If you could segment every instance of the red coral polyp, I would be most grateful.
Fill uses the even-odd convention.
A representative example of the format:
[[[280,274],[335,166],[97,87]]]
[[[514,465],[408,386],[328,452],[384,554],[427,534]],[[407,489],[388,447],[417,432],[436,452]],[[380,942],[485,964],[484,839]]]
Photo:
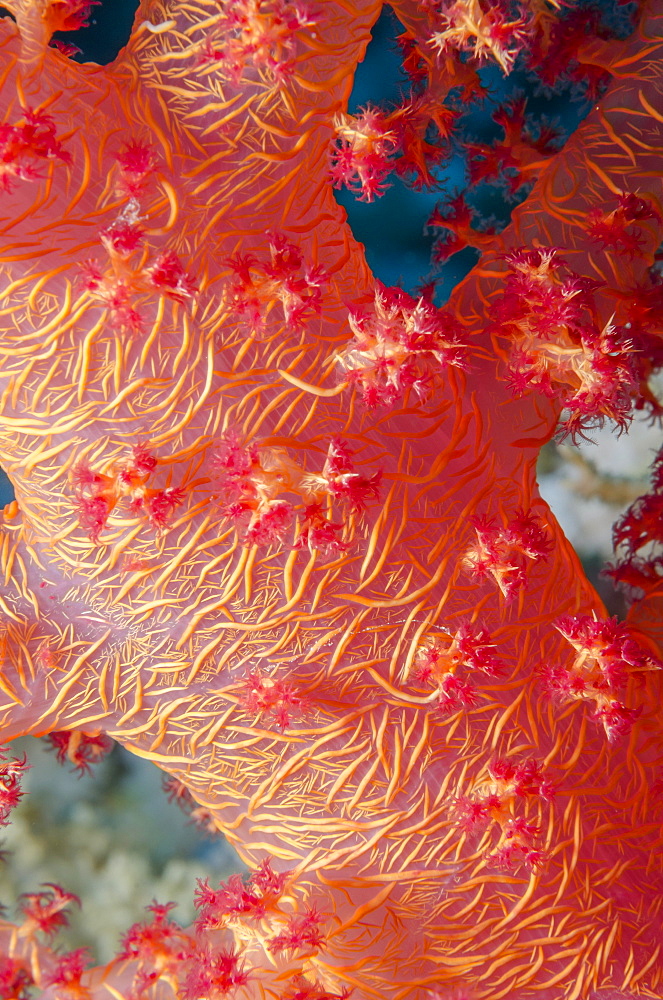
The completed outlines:
[[[56,884],[47,883],[41,892],[24,894],[19,905],[24,918],[20,931],[23,935],[31,936],[38,931],[42,933],[47,937],[51,937],[60,929],[67,926],[69,921],[67,909],[70,904],[74,903],[80,906],[80,899],[74,894],[66,891]]]
[[[144,194],[148,183],[156,167],[157,159],[155,152],[147,143],[133,140],[126,143],[122,149],[114,155],[119,168],[119,177],[116,185],[119,195],[134,199]]]
[[[395,157],[400,148],[398,136],[386,113],[369,105],[354,116],[345,114],[338,116],[335,122],[336,139],[331,155],[330,173],[332,184],[335,188],[346,187],[357,195],[359,201],[371,202],[382,195],[390,186],[386,179],[395,166]]]
[[[236,86],[244,78],[265,75],[271,83],[282,84],[294,73],[298,52],[298,33],[304,29],[316,27],[318,16],[313,7],[302,0],[239,0],[224,9],[213,30],[206,34],[198,53],[198,65],[226,77]]]
[[[483,857],[488,866],[510,871],[524,864],[532,870],[540,868],[547,857],[540,844],[541,829],[539,823],[532,822],[524,811],[530,803],[539,802],[539,809],[546,803],[551,803],[557,788],[544,774],[541,764],[532,758],[496,758],[488,766],[488,779],[476,788],[473,794],[456,796],[451,807],[451,819],[468,836],[479,832],[494,842]]]
[[[381,469],[369,476],[365,476],[355,471],[353,459],[354,452],[350,449],[346,442],[339,438],[333,438],[330,444],[320,483],[325,486],[331,497],[345,502],[352,513],[359,513],[363,511],[370,499],[378,499],[382,474]]]
[[[492,652],[494,646],[488,632],[472,624],[465,624],[454,634],[427,636],[416,650],[413,663],[413,674],[416,679],[427,683],[434,688],[437,699],[437,709],[444,715],[466,708],[473,708],[479,700],[479,695],[471,680],[458,674],[465,671],[478,670],[487,675],[495,677],[502,673],[504,665]]]
[[[21,758],[8,758],[5,753],[7,747],[1,747],[0,752],[0,826],[8,825],[11,812],[16,808],[24,794],[21,785],[22,776],[30,767],[25,756]]]
[[[317,951],[324,943],[324,938],[320,926],[324,921],[324,917],[314,908],[308,908],[305,914],[300,916],[294,915],[289,918],[285,929],[269,941],[268,950],[275,955],[283,952],[308,951]]]
[[[590,211],[586,229],[590,238],[605,250],[629,258],[644,256],[646,247],[650,240],[644,230],[634,223],[650,221],[660,223],[661,217],[658,211],[648,200],[631,193],[624,193],[619,196],[617,208],[609,212],[597,207]]]

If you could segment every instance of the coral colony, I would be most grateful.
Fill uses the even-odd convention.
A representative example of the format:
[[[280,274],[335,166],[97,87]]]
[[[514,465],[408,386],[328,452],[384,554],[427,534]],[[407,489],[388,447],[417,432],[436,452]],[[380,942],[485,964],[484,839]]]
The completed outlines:
[[[663,454],[654,460],[651,489],[617,524],[614,576],[632,602],[625,622],[609,617],[536,487],[533,467],[540,447],[555,434],[578,439],[605,421],[625,430],[636,410],[662,415],[648,378],[663,364],[662,288],[655,255],[662,236],[663,16],[656,0],[604,8],[568,0],[406,0],[394,2],[409,88],[399,105],[347,111],[350,87],[382,5],[374,0],[142,0],[127,48],[107,68],[72,61],[72,47],[51,34],[84,24],[94,4],[80,0],[3,0],[13,16],[0,22],[0,317],[0,459],[17,493],[2,515],[0,716],[5,743],[22,734],[46,736],[61,759],[88,770],[115,740],[166,771],[168,792],[234,843],[252,873],[194,887],[197,919],[180,927],[168,900],[155,900],[106,967],[57,943],[75,899],[64,885],[36,885],[0,922],[0,994],[3,998],[241,1000],[621,1000],[663,997],[663,730],[661,678]],[[452,150],[464,147],[470,184],[435,209],[434,264],[468,244],[482,257],[445,306],[377,283],[333,196],[344,185],[365,201],[380,197],[394,173],[427,187]],[[532,121],[524,97],[495,108],[495,138],[482,144],[466,130],[464,112],[488,98],[485,68],[530,74],[542,91],[564,86],[591,102],[590,114],[562,149],[554,125]],[[481,226],[471,199],[483,183],[526,198],[502,232]],[[9,823],[27,763],[6,749],[0,765],[0,820]]]

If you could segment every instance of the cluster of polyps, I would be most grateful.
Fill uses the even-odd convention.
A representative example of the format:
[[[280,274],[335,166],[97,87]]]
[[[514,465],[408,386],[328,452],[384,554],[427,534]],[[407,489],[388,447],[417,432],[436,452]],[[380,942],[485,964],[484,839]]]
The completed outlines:
[[[144,318],[137,304],[141,296],[157,293],[181,304],[194,295],[197,288],[196,283],[174,251],[166,251],[159,254],[150,262],[146,262],[143,254],[139,260],[134,260],[135,253],[140,250],[144,234],[137,222],[137,209],[131,205],[126,212],[100,233],[101,241],[108,254],[108,261],[101,266],[95,259],[85,262],[82,269],[82,286],[94,302],[108,310],[113,328],[132,334],[140,334],[144,329]]]
[[[322,502],[323,498],[341,501],[350,514],[363,511],[369,499],[379,497],[380,471],[366,477],[355,471],[352,451],[346,442],[332,438],[321,474],[307,474],[281,448],[242,446],[234,433],[230,432],[222,437],[215,459],[215,491],[224,517],[245,528],[241,539],[247,545],[267,545],[283,540],[297,511],[301,516],[298,535],[293,547],[341,553],[347,546],[336,535],[344,526],[345,521],[333,522],[324,515]]]
[[[477,0],[464,0],[460,2],[441,5],[439,30],[432,35],[431,46],[442,57],[449,48],[470,53],[479,61],[491,55],[506,75],[510,72],[517,57],[527,45],[534,32],[533,23],[534,19],[523,3],[513,5],[497,2],[483,5]]]
[[[266,675],[257,670],[251,670],[242,683],[241,702],[246,709],[253,714],[274,720],[280,729],[284,730],[289,726],[294,715],[300,715],[306,703],[293,684],[284,679]]]
[[[647,242],[644,231],[635,223],[649,221],[662,221],[659,212],[646,200],[632,193],[623,193],[618,198],[618,206],[609,212],[597,207],[590,211],[587,226],[589,236],[604,248],[628,257],[635,257],[641,255]]]
[[[355,339],[337,358],[349,384],[358,388],[366,405],[372,408],[381,405],[392,406],[410,387],[421,400],[430,396],[434,377],[447,366],[467,368],[467,345],[463,342],[459,324],[450,313],[438,309],[421,299],[416,300],[398,288],[388,288],[377,284],[374,304],[371,310],[355,308],[349,311],[349,323]]]
[[[153,987],[169,987],[180,1000],[197,1000],[201,997],[227,997],[252,980],[260,986],[271,973],[265,969],[265,958],[279,967],[280,1000],[345,1000],[349,992],[331,993],[303,974],[310,972],[310,959],[326,946],[323,926],[327,918],[314,906],[301,904],[291,872],[275,873],[267,857],[245,881],[237,874],[215,888],[200,879],[195,899],[198,915],[193,930],[185,931],[168,916],[175,903],[148,905],[150,920],[133,924],[125,934],[116,957],[106,966],[106,974],[122,988],[109,987],[114,995],[144,996]],[[85,947],[62,953],[43,946],[68,925],[70,904],[80,904],[78,897],[55,884],[45,884],[39,892],[24,894],[19,902],[20,922],[13,930],[11,953],[0,960],[0,993],[5,997],[24,998],[33,987],[41,988],[48,996],[85,998],[92,994],[86,971],[89,959]],[[20,796],[20,779],[27,766],[25,760],[9,759],[0,750],[0,825],[5,825]],[[254,967],[251,958],[260,960]]]
[[[368,105],[356,115],[342,114],[335,119],[335,137],[330,156],[330,178],[335,188],[347,187],[361,201],[372,202],[375,197],[381,197],[390,186],[387,179],[393,170],[400,177],[407,177],[413,187],[435,186],[436,182],[433,170],[451,155],[451,145],[447,140],[461,112],[441,104],[425,92],[410,95],[389,111]],[[405,36],[401,36],[398,43],[406,47]],[[434,130],[437,134],[435,141],[431,141]]]
[[[100,231],[100,241],[107,255],[103,263],[93,258],[83,263],[80,284],[92,301],[107,310],[112,328],[133,335],[143,332],[146,321],[140,307],[142,301],[154,294],[161,295],[181,305],[193,297],[197,289],[196,281],[185,269],[177,254],[169,249],[150,257],[149,250],[143,246],[145,234],[140,224],[140,211],[139,198],[146,190],[156,165],[156,157],[149,146],[135,142],[127,143],[116,155],[117,171],[115,186],[116,195],[128,200],[119,216],[109,225]]]
[[[199,880],[196,895],[197,918],[192,932],[186,932],[168,917],[173,904],[147,906],[151,920],[134,924],[124,936],[119,953],[113,964],[132,977],[131,996],[141,996],[149,987],[160,983],[169,985],[175,995],[185,1000],[198,1000],[201,996],[220,997],[232,995],[237,987],[261,979],[261,971],[246,958],[246,953],[260,949],[274,957],[286,954],[283,982],[291,990],[280,995],[294,999],[305,982],[312,992],[300,996],[332,1000],[341,1000],[340,996],[319,991],[298,972],[307,958],[325,945],[321,926],[325,918],[313,907],[305,907],[300,913],[293,909],[294,898],[290,886],[290,872],[275,873],[268,858],[245,880],[237,874],[214,890],[207,881]],[[243,944],[240,951],[234,943],[235,939]]]
[[[55,751],[58,762],[62,763],[69,762],[80,775],[86,773],[112,750],[114,743],[112,739],[100,731],[59,730],[48,734],[46,740],[50,748]]]
[[[533,387],[552,398],[558,398],[570,413],[562,425],[565,432],[575,436],[608,418],[623,429],[631,419],[635,390],[643,378],[646,359],[638,357],[636,331],[599,321],[594,295],[601,284],[572,272],[558,255],[557,248],[520,249],[505,255],[511,271],[502,297],[493,310],[497,332],[510,340],[509,361],[513,390],[519,394]]]
[[[546,665],[541,669],[544,679],[550,689],[565,700],[584,700],[594,702],[596,707],[595,718],[603,724],[608,739],[612,742],[628,734],[640,711],[625,706],[623,696],[630,675],[661,668],[663,664],[643,649],[631,634],[628,626],[615,617],[603,620],[586,615],[564,617],[558,620],[556,628],[575,649],[576,655],[570,665]]]
[[[331,156],[330,177],[335,188],[346,186],[357,195],[358,200],[369,202],[382,195],[389,186],[386,179],[395,166],[395,157],[400,145],[396,130],[392,127],[386,112],[368,105],[356,116],[344,114],[338,116],[335,122],[336,140]]]
[[[555,793],[555,786],[543,775],[540,764],[535,760],[530,758],[519,762],[502,759],[493,760],[488,767],[489,778],[474,794],[458,797],[453,804],[453,815],[456,823],[466,834],[482,829],[490,836],[494,830],[498,832],[497,840],[485,854],[485,859],[491,864],[501,868],[511,869],[523,863],[533,868],[539,868],[545,857],[538,843],[540,828],[522,812],[518,813],[518,803],[528,800],[550,803]]]
[[[495,524],[493,520],[479,517],[471,518],[470,522],[476,531],[476,541],[467,548],[464,558],[464,566],[476,577],[492,576],[507,601],[512,600],[526,585],[529,564],[547,560],[552,544],[548,531],[531,512],[519,510],[511,520],[503,527]]]
[[[325,942],[320,927],[325,919],[315,907],[306,907],[302,913],[288,913],[282,905],[291,876],[289,871],[278,873],[273,871],[269,859],[265,859],[245,882],[240,875],[233,875],[215,891],[206,880],[199,880],[195,898],[199,914],[195,924],[198,931],[209,931],[242,924],[238,937],[248,940],[255,935],[272,954],[288,951],[317,949]]]
[[[28,107],[21,108],[23,120],[15,124],[5,123],[0,124],[0,191],[11,192],[14,180],[36,180],[42,177],[41,169],[48,161],[56,159],[66,163],[71,163],[71,155],[63,147],[57,136],[53,120],[42,111],[35,111]]]
[[[476,689],[471,682],[458,675],[460,670],[477,670],[489,676],[498,676],[503,670],[503,664],[493,653],[494,645],[488,632],[474,625],[466,623],[453,635],[443,634],[427,637],[416,651],[412,670],[417,680],[424,681],[434,686],[438,710],[444,714],[475,705],[478,697]]]
[[[639,497],[617,521],[613,530],[613,545],[619,557],[615,564],[609,565],[603,572],[603,576],[609,576],[624,589],[629,597],[639,596],[658,585],[663,575],[663,446],[652,464],[651,487],[649,492]]]
[[[5,752],[7,748],[3,747],[0,751],[0,826],[8,825],[10,812],[17,806],[24,793],[21,789],[21,779],[24,772],[30,767],[25,756],[21,759],[17,758],[8,758]]]
[[[252,333],[264,332],[273,309],[277,304],[281,305],[286,325],[292,329],[302,329],[313,316],[320,313],[322,302],[322,287],[327,283],[329,275],[323,266],[306,264],[301,250],[278,232],[267,233],[269,255],[258,256],[254,253],[238,254],[226,261],[234,274],[230,289],[230,302],[234,311],[246,321]]]
[[[122,499],[129,499],[128,513],[143,513],[152,527],[157,530],[164,529],[173,511],[184,501],[185,491],[177,486],[160,489],[149,488],[147,484],[157,464],[157,459],[149,451],[145,444],[138,444],[132,448],[131,456],[125,463],[105,474],[94,471],[85,463],[79,463],[72,471],[76,507],[81,525],[95,544],[99,542],[101,533],[106,526],[110,515]]]
[[[304,28],[314,28],[319,17],[313,6],[302,0],[240,0],[223,8],[222,17],[205,35],[199,55],[200,66],[212,65],[215,72],[228,77],[236,85],[245,73],[263,72],[276,83],[281,83],[293,73],[296,63],[297,47],[297,33]]]

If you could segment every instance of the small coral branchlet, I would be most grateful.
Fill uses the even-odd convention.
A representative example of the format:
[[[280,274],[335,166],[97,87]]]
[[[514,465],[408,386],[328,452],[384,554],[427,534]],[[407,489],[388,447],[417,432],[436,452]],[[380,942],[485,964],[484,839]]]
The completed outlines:
[[[436,184],[434,169],[451,155],[450,137],[460,112],[440,104],[427,92],[411,95],[389,111],[368,105],[356,115],[342,114],[335,118],[335,136],[330,155],[330,180],[335,188],[345,187],[354,193],[358,201],[370,202],[382,196],[390,186],[387,179],[393,171],[416,189]]]
[[[476,541],[468,547],[464,559],[465,568],[478,578],[492,576],[507,601],[511,601],[526,585],[529,566],[547,559],[552,544],[548,530],[533,513],[519,510],[504,528],[496,525],[493,518],[475,517],[469,519],[476,532]]]
[[[478,249],[494,245],[495,230],[489,224],[480,230],[474,220],[474,213],[462,193],[442,206],[436,207],[427,221],[427,227],[438,228],[445,230],[436,241],[432,253],[432,260],[436,263],[444,263],[453,255],[467,246],[472,246]]]
[[[367,477],[355,471],[353,460],[354,453],[344,440],[334,437],[330,443],[322,474],[318,481],[333,499],[344,501],[352,513],[362,512],[370,499],[378,499],[382,474],[381,469]]]
[[[478,63],[491,58],[499,65],[505,75],[510,73],[517,57],[526,47],[532,36],[531,19],[524,4],[513,5],[518,14],[514,17],[509,15],[510,5],[479,0],[447,0],[440,5],[440,11],[436,18],[438,30],[434,31],[429,42],[430,47],[441,57],[449,48],[470,54]]]
[[[344,527],[343,522],[332,522],[326,517],[321,503],[314,503],[306,506],[302,514],[299,524],[299,533],[293,547],[297,549],[307,548],[311,552],[319,551],[327,555],[339,554],[347,550],[348,544],[340,539],[338,534]]]
[[[382,195],[390,185],[385,181],[395,166],[395,158],[400,149],[399,138],[386,112],[368,105],[356,116],[345,114],[337,116],[335,123],[336,140],[332,150],[330,175],[333,186],[337,188],[346,187],[357,195],[359,201],[371,202]]]
[[[339,439],[332,439],[322,473],[307,473],[290,458],[283,449],[252,445],[242,446],[234,432],[227,432],[221,439],[214,463],[214,494],[224,518],[233,522],[243,530],[241,539],[245,545],[264,546],[283,542],[295,515],[299,513],[293,549],[306,549],[332,556],[342,554],[350,545],[338,535],[346,528],[346,519],[332,520],[332,500],[341,501],[351,515],[362,512],[371,498],[378,498],[382,472],[378,471],[367,478],[354,471],[351,448]]]
[[[146,515],[151,527],[157,530],[165,528],[174,510],[184,502],[186,494],[182,487],[169,487],[162,490],[148,489],[137,490],[129,505],[130,512],[136,512],[143,511]]]
[[[315,28],[319,15],[312,5],[303,0],[240,0],[222,9],[222,14],[211,31],[206,34],[198,56],[199,65],[229,79],[236,86],[245,77],[266,79],[272,84],[283,85],[295,70],[298,51],[298,33],[307,28]]]
[[[280,493],[298,493],[302,472],[282,449],[259,448],[255,445],[242,446],[234,432],[227,432],[220,440],[213,464],[215,495],[224,518],[244,528],[242,538],[243,544],[265,546],[282,541],[295,514],[292,502],[281,498]]]
[[[525,798],[533,796],[539,796],[546,801],[553,801],[557,787],[547,779],[543,773],[539,762],[532,758],[519,761],[497,758],[490,763],[488,768],[491,778],[500,784],[500,794],[512,793],[519,798]]]
[[[144,237],[144,231],[138,224],[137,215],[133,217],[125,212],[112,223],[100,231],[100,237],[102,244],[109,255],[115,254],[125,258],[139,248]]]
[[[517,193],[523,184],[527,183],[533,174],[538,173],[547,159],[552,157],[560,137],[553,126],[540,126],[534,136],[526,118],[527,102],[524,98],[515,98],[497,110],[493,115],[493,121],[504,130],[504,139],[491,144],[468,142],[464,144],[468,152],[470,180],[474,186],[487,181],[493,184],[497,183],[507,191],[510,197],[521,198]],[[460,236],[458,223],[454,217],[454,223],[444,223]],[[480,232],[474,240],[483,236]]]
[[[142,302],[156,293],[182,306],[195,295],[198,288],[196,280],[186,270],[178,255],[172,250],[163,251],[147,265],[143,253],[134,264],[130,258],[140,248],[145,234],[139,223],[138,203],[133,197],[119,217],[100,231],[100,239],[109,259],[103,264],[93,259],[82,262],[79,285],[92,301],[107,309],[112,326],[119,331],[134,336],[142,333],[145,326],[145,318],[140,308]]]
[[[112,270],[103,270],[96,261],[90,260],[82,264],[80,285],[84,292],[88,292],[92,300],[108,311],[113,328],[131,335],[141,335],[144,330],[144,320],[134,301],[134,290],[131,286],[131,275],[120,277]]]
[[[488,854],[488,859],[497,867],[504,870],[511,870],[521,862],[526,863],[531,869],[536,870],[542,867],[546,859],[545,853],[536,847],[536,841],[540,833],[539,827],[526,821],[523,817],[516,817],[505,824],[499,844]]]
[[[222,435],[214,462],[214,492],[224,518],[244,528],[241,538],[244,544],[263,546],[283,542],[297,509],[301,515],[293,548],[332,554],[341,554],[349,545],[337,536],[344,527],[344,522],[331,520],[323,508],[322,501],[325,497],[344,502],[351,514],[361,512],[371,498],[378,498],[381,470],[366,478],[355,471],[352,459],[353,453],[346,443],[338,439],[333,439],[321,474],[306,474],[281,448],[259,447],[254,444],[242,446],[233,431]]]
[[[114,156],[118,166],[119,175],[116,185],[117,194],[134,200],[144,193],[157,164],[156,152],[148,145],[137,141],[130,141]]]
[[[629,598],[641,597],[659,587],[663,578],[663,449],[661,447],[652,464],[651,487],[649,492],[639,497],[616,522],[613,529],[613,544],[618,557],[615,563],[605,568],[602,575],[609,577],[622,586]]]
[[[202,997],[225,997],[234,992],[238,987],[246,985],[249,980],[250,972],[238,951],[233,948],[220,950],[210,947],[195,947],[187,964],[188,971],[183,983],[179,986],[178,995],[182,1000],[198,1000]]]
[[[45,973],[41,983],[43,987],[56,987],[57,995],[65,998],[85,998],[89,992],[81,980],[87,967],[91,964],[92,959],[88,950],[84,947],[56,956],[55,963],[51,969]]]
[[[659,213],[649,201],[632,193],[619,195],[617,208],[607,213],[601,208],[595,208],[590,211],[586,229],[591,239],[601,245],[603,249],[630,258],[641,256],[648,241],[644,231],[634,223],[649,221],[660,223],[661,217]]]
[[[540,668],[543,679],[549,689],[565,701],[583,700],[595,703],[594,718],[602,723],[609,741],[613,742],[629,734],[641,710],[625,706],[623,696],[630,676],[663,668],[663,664],[640,646],[631,634],[628,626],[616,618],[599,619],[586,615],[565,617],[558,620],[555,627],[574,648],[576,654],[571,664],[545,664]]]
[[[291,879],[291,872],[275,873],[268,858],[245,881],[238,875],[233,875],[216,889],[212,889],[207,881],[199,880],[195,902],[199,913],[195,924],[198,934],[232,928],[237,939],[259,942],[272,956],[298,952],[302,958],[307,953],[312,953],[324,946],[325,940],[322,927],[326,918],[315,906],[306,905],[301,912],[286,912],[284,895]],[[289,897],[287,905],[292,905]]]
[[[374,304],[370,311],[357,308],[349,309],[349,324],[355,339],[336,359],[349,384],[357,387],[365,404],[370,408],[389,406],[400,400],[408,389],[413,389],[419,399],[426,399],[431,393],[436,375],[449,365],[463,369],[468,367],[467,346],[463,341],[459,325],[450,314],[421,299],[417,301],[401,290],[377,285]]]
[[[195,295],[198,287],[196,281],[185,269],[180,259],[174,251],[167,251],[160,254],[156,259],[153,264],[146,268],[144,273],[153,287],[172,300],[182,304]]]
[[[195,949],[195,942],[181,927],[169,918],[169,914],[176,904],[172,903],[160,904],[155,901],[146,908],[151,915],[150,920],[133,924],[123,936],[119,952],[116,957],[116,962],[133,964],[134,972],[132,996],[140,996],[148,987],[153,986],[160,980],[167,982],[177,982],[177,976],[189,961]]]
[[[314,907],[307,907],[304,915],[294,915],[290,916],[284,929],[269,941],[268,950],[273,954],[306,950],[318,950],[324,943],[324,937],[320,925],[325,922],[325,917]]]

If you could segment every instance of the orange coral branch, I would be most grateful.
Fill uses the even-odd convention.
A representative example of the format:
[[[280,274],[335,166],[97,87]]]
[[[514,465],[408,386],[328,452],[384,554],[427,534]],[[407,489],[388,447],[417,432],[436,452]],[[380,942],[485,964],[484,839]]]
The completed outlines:
[[[2,20],[0,110],[13,145],[13,183],[0,202],[1,456],[19,501],[4,511],[0,562],[4,583],[0,721],[5,739],[29,732],[116,739],[173,775],[254,869],[249,881],[199,887],[200,919],[190,932],[176,927],[163,904],[128,934],[116,962],[85,973],[80,955],[63,963],[37,935],[36,916],[61,921],[65,896],[55,887],[31,897],[21,931],[2,924],[3,972],[15,996],[32,981],[60,995],[324,998],[423,1000],[467,987],[477,999],[662,995],[660,819],[652,790],[662,751],[660,664],[625,625],[614,628],[535,486],[534,462],[571,390],[584,389],[605,349],[565,316],[552,349],[535,323],[534,296],[579,295],[601,334],[644,277],[661,235],[660,17],[651,14],[618,57],[625,80],[614,86],[560,156],[543,166],[534,193],[452,298],[447,318],[399,293],[378,289],[331,193],[328,147],[380,4],[243,0],[231,7],[206,0],[142,3],[129,45],[111,67],[77,66],[47,46],[41,0],[16,0],[18,26]],[[506,289],[504,252],[526,272],[527,296],[503,330],[487,320]],[[515,370],[547,377],[551,397],[513,396],[506,379],[516,340],[537,356]],[[622,259],[600,236],[638,222],[637,253]],[[551,247],[561,247],[576,277],[550,277]],[[431,62],[432,94],[441,93],[443,72]],[[588,284],[589,278],[609,287],[590,301]],[[633,616],[645,634],[647,605]],[[418,31],[410,5],[402,17]]]

